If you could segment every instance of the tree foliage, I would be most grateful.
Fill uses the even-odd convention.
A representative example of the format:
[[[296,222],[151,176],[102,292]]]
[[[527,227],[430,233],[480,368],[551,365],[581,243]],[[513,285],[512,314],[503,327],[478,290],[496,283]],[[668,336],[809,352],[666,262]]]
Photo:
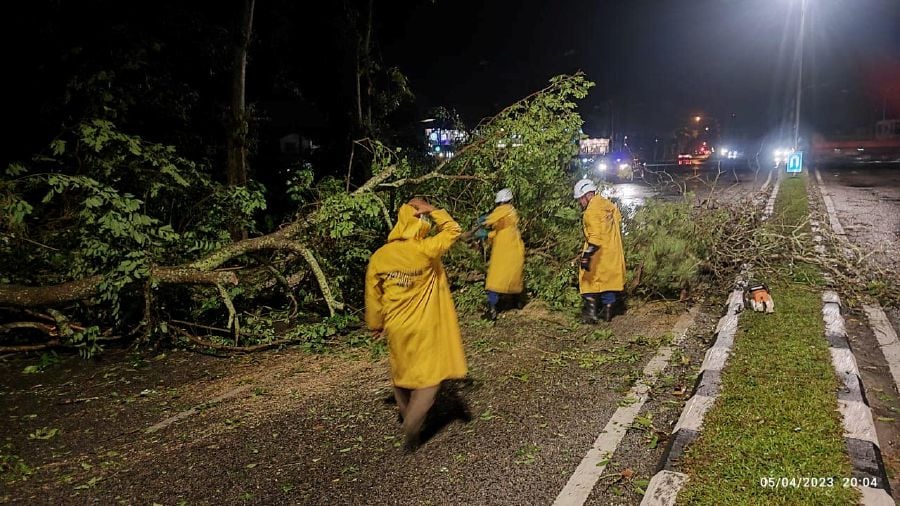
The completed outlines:
[[[266,208],[263,188],[252,180],[245,186],[227,187],[211,178],[211,167],[180,155],[175,147],[156,143],[120,129],[108,118],[91,117],[66,130],[30,163],[10,164],[0,185],[0,262],[11,267],[0,280],[0,310],[13,318],[27,318],[34,303],[47,311],[42,316],[53,320],[62,342],[90,354],[109,335],[141,335],[146,339],[179,339],[201,328],[215,331],[201,343],[230,350],[300,341],[316,350],[328,337],[357,322],[362,309],[364,272],[370,254],[383,244],[400,204],[415,195],[424,196],[450,212],[466,229],[493,206],[494,193],[505,186],[513,189],[527,251],[526,284],[531,295],[560,308],[573,307],[577,300],[575,257],[582,241],[579,211],[571,196],[571,184],[581,176],[568,170],[577,149],[582,121],[575,108],[593,84],[581,74],[554,77],[546,87],[479,123],[453,157],[422,163],[419,155],[369,139],[356,143],[372,160],[369,179],[352,189],[344,176],[316,177],[311,167],[297,166],[288,177],[287,193],[296,210],[273,232],[262,235],[255,225],[258,212]],[[716,236],[702,219],[717,220],[715,213],[700,214],[687,202],[648,205],[626,219],[625,240],[635,289],[667,296],[694,283],[710,263]],[[444,259],[454,287],[466,301],[477,301],[486,260],[474,243],[461,242]],[[228,231],[238,226],[249,230],[251,238],[233,242]],[[33,286],[57,287],[35,296]]]

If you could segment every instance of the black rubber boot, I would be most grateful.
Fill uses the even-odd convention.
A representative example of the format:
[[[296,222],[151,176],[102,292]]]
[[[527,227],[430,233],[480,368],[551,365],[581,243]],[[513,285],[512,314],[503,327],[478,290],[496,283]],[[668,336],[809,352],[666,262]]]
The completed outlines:
[[[485,320],[492,321],[496,321],[498,313],[495,305],[488,305],[486,310],[482,317]]]
[[[520,310],[524,308],[526,304],[525,297],[524,293],[523,293],[516,296],[516,308]]]
[[[597,313],[597,302],[595,298],[591,297],[583,297],[582,318],[582,323],[587,324],[594,324],[598,322]]]
[[[603,317],[604,321],[609,322],[610,322],[613,316],[613,305],[611,304],[605,304],[603,310]]]

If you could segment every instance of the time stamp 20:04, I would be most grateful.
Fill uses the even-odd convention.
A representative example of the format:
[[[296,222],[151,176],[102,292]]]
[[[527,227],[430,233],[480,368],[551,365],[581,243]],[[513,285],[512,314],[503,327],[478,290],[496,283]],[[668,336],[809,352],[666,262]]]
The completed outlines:
[[[840,486],[845,488],[852,487],[878,487],[878,479],[874,477],[845,477],[841,478],[829,477],[761,477],[759,481],[760,487],[767,488],[806,488],[831,487]]]

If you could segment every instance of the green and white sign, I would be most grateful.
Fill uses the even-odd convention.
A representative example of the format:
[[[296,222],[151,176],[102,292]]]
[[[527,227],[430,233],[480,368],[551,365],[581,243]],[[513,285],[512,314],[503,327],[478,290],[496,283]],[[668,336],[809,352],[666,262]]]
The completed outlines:
[[[789,155],[787,159],[786,168],[786,173],[798,173],[802,172],[803,158],[803,151],[798,151]]]

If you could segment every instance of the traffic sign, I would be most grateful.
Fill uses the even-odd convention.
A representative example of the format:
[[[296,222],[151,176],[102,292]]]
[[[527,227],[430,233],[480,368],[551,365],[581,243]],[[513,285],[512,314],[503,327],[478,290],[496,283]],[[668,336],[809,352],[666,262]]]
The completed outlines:
[[[789,155],[787,159],[786,168],[786,173],[798,173],[802,172],[803,158],[803,151],[798,151]]]

